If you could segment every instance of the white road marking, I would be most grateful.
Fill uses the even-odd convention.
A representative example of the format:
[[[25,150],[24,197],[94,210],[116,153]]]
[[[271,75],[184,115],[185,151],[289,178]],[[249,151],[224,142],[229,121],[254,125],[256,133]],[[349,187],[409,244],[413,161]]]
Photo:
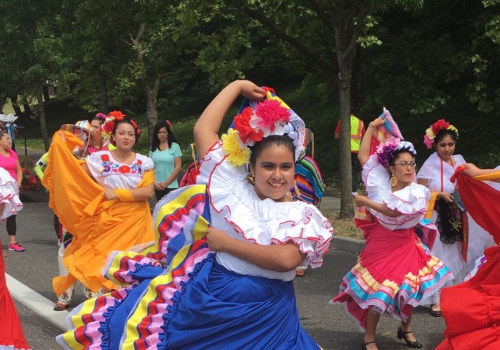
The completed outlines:
[[[66,319],[68,315],[68,311],[53,311],[54,302],[46,298],[27,286],[6,273],[5,272],[7,286],[13,298],[24,305],[62,330],[67,330]]]

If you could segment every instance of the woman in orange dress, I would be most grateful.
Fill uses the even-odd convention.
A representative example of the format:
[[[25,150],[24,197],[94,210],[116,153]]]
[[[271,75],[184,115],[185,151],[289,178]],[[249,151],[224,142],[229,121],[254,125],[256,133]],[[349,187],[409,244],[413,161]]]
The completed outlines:
[[[133,119],[127,119],[119,110],[109,113],[103,128],[103,132],[110,134],[116,149],[112,151],[106,150],[94,153],[82,161],[76,159],[70,152],[82,142],[76,135],[63,131],[56,132],[48,155],[49,161],[43,179],[43,183],[50,193],[49,205],[60,219],[62,223],[73,236],[73,240],[64,253],[63,263],[69,271],[68,275],[55,277],[53,281],[54,290],[58,296],[77,280],[94,293],[105,290],[116,289],[116,285],[102,276],[101,270],[109,253],[114,250],[126,250],[140,244],[153,241],[154,237],[148,200],[153,194],[153,163],[150,158],[132,151],[140,135],[140,131]]]

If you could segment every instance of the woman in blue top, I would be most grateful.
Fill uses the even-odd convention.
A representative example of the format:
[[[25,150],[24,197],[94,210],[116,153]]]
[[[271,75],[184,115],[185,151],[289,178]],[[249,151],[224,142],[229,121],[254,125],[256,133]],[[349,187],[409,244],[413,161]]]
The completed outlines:
[[[175,138],[171,130],[171,124],[169,120],[157,122],[154,128],[151,148],[149,156],[153,160],[154,164],[155,180],[154,187],[156,199],[158,201],[169,192],[179,187],[177,178],[181,170],[182,163],[181,159],[182,153],[180,147]]]

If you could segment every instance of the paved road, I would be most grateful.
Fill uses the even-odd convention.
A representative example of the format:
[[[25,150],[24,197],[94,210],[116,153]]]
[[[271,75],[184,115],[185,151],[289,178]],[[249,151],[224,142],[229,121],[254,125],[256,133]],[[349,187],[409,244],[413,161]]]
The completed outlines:
[[[58,349],[54,337],[62,331],[56,324],[60,323],[64,313],[58,313],[55,317],[51,311],[52,303],[55,299],[51,286],[51,278],[57,274],[57,248],[55,235],[52,225],[52,213],[45,202],[26,202],[25,207],[18,217],[18,238],[28,250],[24,253],[9,252],[5,259],[7,273],[23,284],[27,285],[47,300],[39,300],[35,310],[30,306],[38,296],[31,294],[22,294],[23,301],[16,301],[27,339],[33,349],[41,350]],[[299,312],[304,326],[311,335],[327,350],[359,349],[362,335],[354,321],[346,315],[343,305],[330,305],[329,301],[337,292],[343,275],[354,265],[357,257],[355,253],[337,250],[332,250],[325,257],[325,262],[322,268],[315,270],[308,270],[305,276],[295,280],[295,285]],[[424,345],[424,349],[432,349],[443,339],[444,320],[430,317],[425,308],[416,308],[414,315],[414,331],[418,338]],[[382,318],[379,327],[378,345],[380,349],[405,349],[404,343],[396,339],[397,321],[390,318]],[[5,254],[7,237],[4,224],[0,228],[0,235],[3,240],[3,248]],[[76,303],[84,300],[80,288],[75,299]],[[21,288],[16,286],[13,295],[20,294]]]

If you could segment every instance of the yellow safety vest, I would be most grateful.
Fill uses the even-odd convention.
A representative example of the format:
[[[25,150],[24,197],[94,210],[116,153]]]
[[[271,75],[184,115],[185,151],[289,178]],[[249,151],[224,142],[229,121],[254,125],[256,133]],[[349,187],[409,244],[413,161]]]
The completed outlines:
[[[360,145],[363,134],[364,122],[359,119],[353,115],[352,114],[350,118],[351,130],[350,132],[351,136],[351,152],[355,153],[359,153]]]

